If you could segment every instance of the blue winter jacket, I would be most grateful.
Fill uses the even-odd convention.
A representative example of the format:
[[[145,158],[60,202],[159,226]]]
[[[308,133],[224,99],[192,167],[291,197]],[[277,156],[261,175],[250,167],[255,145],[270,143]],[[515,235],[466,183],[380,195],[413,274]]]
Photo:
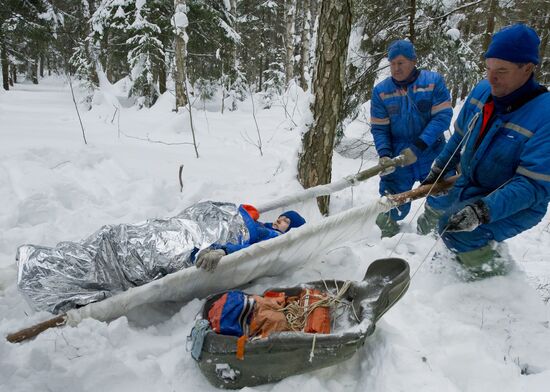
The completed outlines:
[[[454,133],[435,162],[438,167],[444,167],[456,151],[453,161],[460,159],[461,175],[448,197],[449,210],[455,210],[460,206],[481,198],[489,209],[490,223],[479,226],[486,233],[490,233],[495,240],[502,241],[536,225],[545,215],[550,197],[550,92],[543,93],[510,113],[497,114],[479,145],[475,148],[482,123],[482,109],[490,94],[490,86],[487,80],[483,80],[474,89],[466,101],[454,125]]]
[[[239,206],[239,211],[249,232],[249,240],[237,244],[229,243],[219,246],[213,246],[224,250],[226,254],[230,254],[256,243],[279,236],[281,232],[272,228],[270,224],[254,221],[246,210],[242,206]]]
[[[374,87],[371,102],[371,131],[373,135],[376,148],[379,156],[395,157],[404,149],[415,145],[419,139],[427,146],[423,152],[415,151],[419,154],[418,160],[413,166],[415,177],[420,180],[428,171],[433,161],[441,151],[445,144],[443,132],[449,128],[452,116],[450,96],[443,79],[441,75],[432,71],[421,70],[417,79],[405,89],[396,85],[390,76]]]

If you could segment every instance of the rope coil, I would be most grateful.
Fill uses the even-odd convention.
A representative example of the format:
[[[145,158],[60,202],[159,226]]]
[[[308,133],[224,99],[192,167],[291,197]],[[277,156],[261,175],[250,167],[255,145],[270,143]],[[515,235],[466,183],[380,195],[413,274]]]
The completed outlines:
[[[346,281],[342,287],[337,289],[336,293],[334,294],[329,291],[322,294],[312,294],[308,292],[303,296],[303,304],[298,301],[293,301],[280,310],[285,315],[289,328],[293,331],[303,331],[306,325],[308,318],[315,309],[322,307],[337,307],[341,305],[348,306],[348,304],[344,304],[342,300],[343,297],[351,286],[351,281]],[[316,302],[311,303],[311,299],[317,299]]]

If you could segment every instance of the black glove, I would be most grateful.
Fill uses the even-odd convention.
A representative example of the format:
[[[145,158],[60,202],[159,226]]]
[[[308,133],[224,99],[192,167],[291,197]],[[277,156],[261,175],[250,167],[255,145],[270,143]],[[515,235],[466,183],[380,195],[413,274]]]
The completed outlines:
[[[453,232],[472,231],[480,225],[489,223],[490,220],[489,211],[486,205],[482,200],[475,201],[475,203],[468,205],[461,210],[450,216],[446,230],[448,232]]]
[[[394,165],[387,167],[381,171],[380,171],[379,175],[382,176],[384,176],[393,173],[395,170],[395,165]],[[388,156],[384,156],[379,158],[379,165],[382,166],[389,164],[392,160]]]
[[[422,139],[418,138],[414,141],[415,142],[406,148],[401,151],[400,155],[408,154],[407,155],[415,157],[414,161],[416,161],[419,156],[428,148],[428,146]]]
[[[208,271],[213,271],[217,266],[221,258],[226,255],[225,251],[222,249],[214,249],[208,248],[203,250],[198,254],[197,259],[195,265],[198,268],[202,268]]]
[[[443,176],[442,174],[441,176],[442,170],[442,169],[437,166],[433,165],[429,173],[426,177],[421,183],[421,185],[423,185],[434,184],[437,180],[442,178]]]

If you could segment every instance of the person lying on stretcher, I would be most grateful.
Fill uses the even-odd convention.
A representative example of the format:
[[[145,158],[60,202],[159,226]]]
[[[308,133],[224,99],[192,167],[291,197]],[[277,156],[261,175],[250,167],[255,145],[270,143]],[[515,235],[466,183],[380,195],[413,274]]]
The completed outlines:
[[[240,244],[227,243],[222,245],[216,243],[197,253],[195,267],[202,268],[208,271],[213,271],[216,267],[222,257],[259,242],[276,237],[289,231],[290,229],[299,227],[306,223],[305,219],[301,215],[295,211],[291,210],[284,212],[272,223],[263,223],[258,221],[259,217],[259,213],[256,208],[250,205],[243,204],[239,206],[239,211],[250,234],[250,239],[244,243]]]
[[[18,266],[18,288],[35,310],[46,310],[54,314],[102,300],[115,294],[194,266],[212,271],[222,256],[257,243],[277,236],[291,229],[303,225],[306,221],[295,211],[286,211],[273,223],[258,223],[259,214],[255,207],[224,202],[204,201],[191,205],[173,217],[151,219],[134,224],[107,224],[80,242],[64,241],[53,247],[29,244],[22,245],[17,249],[16,259]]]

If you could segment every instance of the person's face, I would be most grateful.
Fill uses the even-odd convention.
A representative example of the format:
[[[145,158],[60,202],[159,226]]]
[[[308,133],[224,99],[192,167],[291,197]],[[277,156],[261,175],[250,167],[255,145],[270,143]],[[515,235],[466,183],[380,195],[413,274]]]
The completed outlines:
[[[407,58],[402,55],[399,55],[390,61],[390,66],[391,74],[394,79],[398,81],[404,81],[411,73],[416,65],[416,61],[411,60]]]
[[[504,60],[495,58],[488,58],[486,61],[486,66],[487,78],[491,86],[491,92],[493,96],[498,97],[506,96],[519,88],[529,79],[533,71],[534,65],[531,63],[522,65],[521,68],[518,64]]]
[[[274,228],[284,233],[288,230],[290,223],[290,219],[285,216],[281,215],[277,219],[272,225]]]

